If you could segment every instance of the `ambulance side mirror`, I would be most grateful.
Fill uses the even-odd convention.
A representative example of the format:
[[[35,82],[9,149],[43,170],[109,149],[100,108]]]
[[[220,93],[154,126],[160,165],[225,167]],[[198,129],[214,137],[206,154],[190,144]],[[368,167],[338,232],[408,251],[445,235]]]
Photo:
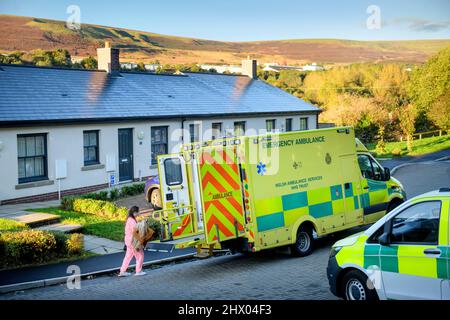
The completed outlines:
[[[379,236],[378,240],[379,244],[385,246],[389,246],[390,244],[390,234],[386,232],[383,233],[383,234]]]
[[[378,237],[378,241],[380,245],[387,246],[391,245],[390,244],[391,235],[392,225],[392,219],[390,219],[385,222],[384,227],[383,233]]]
[[[385,181],[389,181],[391,177],[390,169],[388,168],[384,168],[384,179]]]

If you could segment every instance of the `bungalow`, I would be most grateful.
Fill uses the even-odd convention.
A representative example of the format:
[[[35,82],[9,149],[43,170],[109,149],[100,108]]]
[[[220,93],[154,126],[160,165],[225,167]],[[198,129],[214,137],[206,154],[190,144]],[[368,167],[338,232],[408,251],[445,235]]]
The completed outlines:
[[[170,75],[150,73],[120,72],[119,51],[107,45],[98,49],[98,70],[85,70],[0,64],[0,204],[7,204],[54,199],[61,195],[77,194],[100,189],[119,183],[142,180],[157,173],[156,156],[178,150],[180,143],[227,136],[258,133],[266,131],[283,131],[313,129],[317,127],[319,109],[291,95],[256,78],[256,60],[243,60],[243,76],[202,73],[191,73]]]

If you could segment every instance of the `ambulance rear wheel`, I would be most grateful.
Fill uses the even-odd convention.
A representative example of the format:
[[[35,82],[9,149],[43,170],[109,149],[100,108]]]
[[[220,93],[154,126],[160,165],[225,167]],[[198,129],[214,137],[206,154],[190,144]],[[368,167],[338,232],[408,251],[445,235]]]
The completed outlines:
[[[341,292],[343,292],[343,298],[346,300],[357,300],[374,301],[378,300],[378,296],[374,289],[369,289],[368,286],[369,281],[367,276],[361,272],[356,270],[353,270],[344,275],[344,279],[343,277]]]
[[[314,241],[311,228],[307,226],[300,226],[300,227],[297,232],[297,236],[296,243],[292,245],[291,250],[293,255],[296,256],[301,257],[309,255],[313,250],[313,241]]]

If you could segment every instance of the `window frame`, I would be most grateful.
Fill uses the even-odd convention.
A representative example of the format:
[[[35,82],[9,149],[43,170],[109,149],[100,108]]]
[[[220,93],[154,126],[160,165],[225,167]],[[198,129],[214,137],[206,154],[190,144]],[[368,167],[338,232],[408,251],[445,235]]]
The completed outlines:
[[[384,180],[384,168],[374,160],[372,156],[366,153],[358,153],[357,155],[358,165],[360,169],[360,173],[362,177],[362,178],[367,179],[374,181],[381,182],[386,182],[386,180]],[[359,162],[359,158],[360,156],[364,156],[368,158],[369,159],[370,165],[372,172],[372,176],[375,176],[374,163],[381,169],[381,175],[380,180],[369,178],[363,176],[361,168]]]
[[[304,131],[309,130],[309,117],[300,117],[299,120],[300,118],[299,129],[300,131]],[[306,120],[306,128],[304,129],[302,129],[302,120]]]
[[[276,119],[266,119],[266,133],[275,133],[276,127]],[[272,124],[272,128],[270,131],[268,128],[268,124],[270,123]]]
[[[223,136],[222,132],[223,127],[223,123],[221,122],[214,122],[211,124],[212,136],[212,140],[219,139]],[[214,125],[218,125],[220,127],[219,131],[219,135],[220,136],[216,137],[214,135],[216,129],[214,129]]]
[[[435,243],[425,242],[391,242],[388,244],[395,246],[409,245],[410,246],[414,245],[415,246],[438,246],[439,244],[439,238],[441,230],[440,229],[440,221],[442,213],[442,200],[436,199],[432,200],[429,200],[421,201],[414,203],[403,209],[394,216],[390,217],[390,219],[386,221],[384,225],[385,227],[384,232],[389,232],[390,237],[392,235],[393,227],[393,219],[402,213],[411,208],[417,205],[423,204],[426,203],[435,202],[439,203],[439,216],[438,229],[437,240]]]
[[[163,154],[168,154],[169,147],[168,134],[169,130],[169,126],[151,126],[150,131],[150,143],[151,153],[150,158],[151,165],[157,165],[158,161],[157,156]],[[159,143],[161,142],[154,143],[153,140],[153,134],[154,130],[158,130],[159,129],[165,129],[165,143]],[[153,159],[154,150],[153,146],[156,145],[164,145],[166,146],[165,151],[165,153],[163,153],[155,155],[155,159]]]
[[[17,148],[19,143],[19,138],[36,137],[40,136],[43,137],[44,145],[44,153],[41,155],[28,156],[24,156],[20,157],[19,154],[19,150],[17,149],[17,157],[18,171],[19,169],[19,160],[24,159],[26,163],[27,158],[32,158],[43,157],[43,168],[44,174],[39,176],[28,177],[20,178],[18,173],[18,183],[21,184],[39,181],[48,180],[48,161],[47,138],[47,133],[37,133],[35,134],[17,134]],[[26,168],[25,170],[25,176],[26,174]],[[24,143],[26,144],[26,139]],[[25,149],[26,151],[26,145]]]
[[[189,124],[189,133],[190,143],[195,143],[200,142],[200,138],[201,132],[200,124],[198,123],[193,123]],[[195,137],[195,129],[198,128],[198,137]],[[191,129],[191,128],[193,128],[192,132]]]
[[[173,157],[165,159],[164,160],[164,172],[165,184],[168,186],[178,186],[183,184],[183,170],[181,166],[182,165],[180,159],[177,157]],[[168,183],[168,179],[169,180],[167,175],[168,171],[166,169],[166,162],[169,161],[173,161],[175,158],[178,162],[179,160],[179,169],[181,181],[178,183]]]
[[[243,127],[243,136],[245,136],[246,130],[246,121],[234,121],[233,126],[233,133],[235,137],[237,137],[236,130],[237,132],[236,127],[238,125],[242,125]]]
[[[291,118],[286,118],[285,121],[285,132],[291,132],[293,131],[292,127],[293,119]],[[288,121],[289,123],[289,131],[288,128]]]
[[[99,139],[100,133],[99,135],[100,130],[84,130],[83,133],[83,154],[84,166],[88,166],[100,164],[99,153]],[[91,134],[93,133],[97,134],[96,135],[96,145],[92,145],[86,146],[84,143],[84,135],[87,134]],[[86,152],[86,148],[95,148],[95,160],[87,160],[89,161],[84,160],[85,152]]]

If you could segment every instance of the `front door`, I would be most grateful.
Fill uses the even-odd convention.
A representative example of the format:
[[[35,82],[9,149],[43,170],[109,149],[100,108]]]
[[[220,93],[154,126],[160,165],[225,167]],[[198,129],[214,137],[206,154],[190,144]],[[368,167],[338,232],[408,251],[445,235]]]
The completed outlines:
[[[380,214],[384,214],[387,208],[388,202],[387,204],[388,197],[387,184],[384,180],[383,168],[368,154],[358,154],[358,161],[361,171],[362,176],[361,179],[361,195],[360,199],[361,207],[363,208],[366,222],[373,222],[377,220],[381,217]]]
[[[119,129],[118,131],[119,165],[119,180],[120,182],[133,180],[133,129]]]
[[[387,299],[441,299],[441,287],[447,276],[446,246],[449,244],[447,238],[439,234],[442,202],[433,200],[414,204],[401,212],[392,219],[392,228],[389,246],[381,246],[380,253],[381,274]],[[446,224],[448,219],[443,219]]]

